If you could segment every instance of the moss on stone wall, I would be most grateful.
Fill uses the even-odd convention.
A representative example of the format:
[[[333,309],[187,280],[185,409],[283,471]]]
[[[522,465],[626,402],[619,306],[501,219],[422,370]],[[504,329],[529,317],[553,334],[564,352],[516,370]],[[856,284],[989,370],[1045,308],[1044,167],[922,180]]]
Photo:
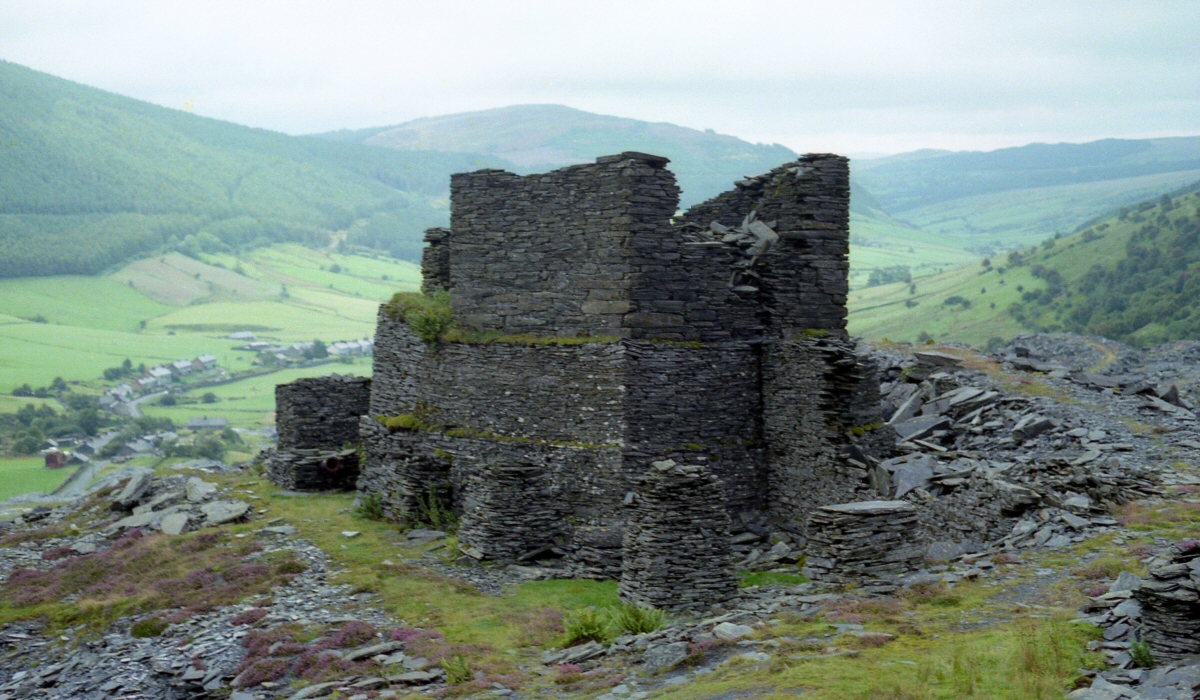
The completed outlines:
[[[440,337],[454,327],[449,294],[443,290],[438,290],[428,295],[409,292],[398,292],[384,306],[385,312],[394,318],[406,322],[416,335],[428,343],[436,342]]]
[[[507,344],[530,346],[556,345],[565,346],[599,343],[616,343],[620,338],[616,336],[578,336],[548,337],[529,334],[507,334],[492,330],[480,330],[461,327],[453,318],[449,292],[439,289],[429,294],[409,292],[398,292],[383,306],[385,313],[395,319],[406,323],[418,337],[430,344],[440,342],[472,345]]]

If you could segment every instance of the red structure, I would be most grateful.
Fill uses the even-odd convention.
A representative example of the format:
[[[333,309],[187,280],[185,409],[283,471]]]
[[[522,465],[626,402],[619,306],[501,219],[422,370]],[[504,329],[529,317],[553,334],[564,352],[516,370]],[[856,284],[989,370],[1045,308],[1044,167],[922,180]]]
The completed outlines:
[[[56,469],[65,466],[67,462],[67,456],[62,452],[57,450],[53,450],[45,454],[45,467],[51,469]]]

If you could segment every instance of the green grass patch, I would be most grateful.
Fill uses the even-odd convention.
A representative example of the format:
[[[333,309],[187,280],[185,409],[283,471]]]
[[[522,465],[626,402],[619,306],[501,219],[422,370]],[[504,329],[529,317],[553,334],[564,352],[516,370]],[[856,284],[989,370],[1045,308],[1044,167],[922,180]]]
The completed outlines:
[[[32,492],[48,493],[58,487],[76,469],[72,466],[64,467],[56,470],[48,469],[44,466],[44,458],[40,456],[33,457],[9,458],[0,458],[0,500],[4,500],[20,494]]]

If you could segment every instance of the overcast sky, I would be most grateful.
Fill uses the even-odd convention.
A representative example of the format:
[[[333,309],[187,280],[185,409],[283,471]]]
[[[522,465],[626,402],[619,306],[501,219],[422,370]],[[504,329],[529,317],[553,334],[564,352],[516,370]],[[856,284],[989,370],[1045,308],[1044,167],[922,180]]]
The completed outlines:
[[[798,151],[897,152],[919,148],[986,149],[1029,143],[1200,134],[1200,2],[811,2],[525,2],[352,2],[202,2],[14,2],[0,0],[0,58],[133,97],[222,119],[294,134],[395,124],[419,117],[529,103],[558,103],[589,111],[717,130],[753,141],[781,143]]]

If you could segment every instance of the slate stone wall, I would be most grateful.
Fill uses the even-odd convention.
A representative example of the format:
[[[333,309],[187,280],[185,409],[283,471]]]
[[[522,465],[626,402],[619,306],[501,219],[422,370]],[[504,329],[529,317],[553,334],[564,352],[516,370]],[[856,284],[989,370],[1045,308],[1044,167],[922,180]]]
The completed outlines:
[[[658,461],[637,480],[636,495],[623,538],[623,572],[618,589],[621,599],[632,603],[668,610],[702,612],[729,601],[737,594],[738,584],[733,569],[729,517],[719,479],[699,465],[680,466],[671,461]]]
[[[699,344],[625,341],[625,443],[627,455],[642,455],[641,470],[652,459],[702,464],[722,480],[731,512],[765,509],[766,479],[763,440],[760,346],[742,342],[709,343]]]
[[[617,542],[629,542],[627,494],[638,489],[651,462],[668,459],[703,466],[703,504],[716,497],[724,514],[771,509],[784,518],[799,519],[817,506],[869,497],[864,472],[837,458],[848,429],[872,422],[869,409],[879,403],[870,368],[855,362],[853,347],[844,341],[848,240],[848,165],[838,156],[814,154],[738,184],[735,190],[694,207],[672,224],[679,192],[663,158],[630,152],[526,178],[494,169],[453,176],[451,230],[430,229],[423,264],[427,289],[447,288],[456,322],[464,328],[512,334],[489,343],[424,342],[381,309],[377,331],[371,416],[414,415],[418,430],[390,432],[372,418],[361,421],[367,452],[359,489],[382,494],[389,518],[405,517],[431,486],[458,509],[474,509],[470,534],[486,557],[512,558],[549,537],[572,560],[579,575],[612,576],[621,566]],[[746,273],[746,246],[704,234],[713,221],[735,228],[752,211],[780,236]],[[491,540],[524,514],[533,522],[510,550]],[[560,338],[586,336],[595,340],[579,344],[533,344],[515,334]],[[518,503],[512,512],[478,503]]]
[[[625,391],[622,369],[624,346],[611,341],[570,345],[528,345],[517,343],[441,343],[431,346],[412,333],[407,326],[381,311],[377,328],[374,372],[381,389],[373,393],[369,413],[380,417],[414,413],[427,423],[476,435],[480,434],[594,445],[615,445],[623,439],[622,413]]]
[[[774,229],[781,239],[763,255],[759,295],[766,312],[767,331],[774,338],[790,338],[806,330],[819,329],[845,332],[849,261],[849,161],[844,157],[828,154],[809,154],[762,175],[740,181],[733,190],[689,209],[676,223],[707,228],[713,220],[734,228],[753,210],[761,221],[775,221]]]
[[[360,459],[357,449],[337,450],[292,449],[272,452],[266,459],[268,480],[285,489],[297,491],[354,490],[360,474]]]
[[[772,341],[764,344],[763,373],[764,434],[768,450],[768,493],[771,510],[781,517],[802,521],[816,508],[823,505],[864,499],[870,496],[867,471],[839,458],[840,450],[847,442],[846,430],[853,427],[852,417],[839,412],[846,387],[839,379],[847,367],[838,366],[839,361],[852,361],[853,354],[848,345],[834,335],[785,341]]]
[[[428,295],[438,290],[450,290],[450,241],[451,229],[438,227],[425,230],[424,240],[427,245],[423,250],[421,265],[422,281],[421,292]]]
[[[360,443],[359,419],[369,411],[371,378],[333,375],[322,377],[302,378],[288,384],[276,385],[276,408],[277,448],[266,457],[268,479],[284,488],[294,490],[337,490],[354,488],[359,474],[359,457],[356,446]]]
[[[922,568],[924,549],[917,535],[918,518],[916,507],[904,501],[870,501],[823,506],[813,511],[808,518],[809,545],[805,573],[816,580],[843,583],[856,582],[871,585],[894,584],[895,578]]]
[[[624,496],[630,489],[631,479],[625,472],[625,463],[619,447],[562,446],[540,442],[508,442],[491,439],[459,437],[435,431],[388,430],[372,418],[366,418],[362,428],[367,455],[358,484],[361,493],[380,493],[387,518],[399,521],[418,514],[417,497],[426,498],[432,488],[443,502],[461,512],[464,506],[465,489],[471,477],[495,466],[541,464],[548,478],[547,508],[571,516],[572,523],[595,524],[610,522],[619,517]],[[571,529],[559,526],[560,541],[570,543]]]
[[[630,244],[633,236],[667,234],[680,192],[665,158],[629,153],[599,158],[597,162],[524,177],[498,170],[484,170],[452,176],[450,285],[455,316],[468,327],[561,336],[616,334],[631,306]]]
[[[731,287],[731,264],[741,257],[740,249],[720,242],[689,241],[682,229],[668,225],[641,231],[631,239],[630,254],[632,312],[624,316],[622,335],[629,338],[686,341],[718,342],[753,339],[761,334],[760,310],[757,295],[735,293]]]
[[[550,479],[544,464],[496,459],[470,474],[465,485],[462,508],[463,513],[458,536],[468,555],[483,560],[499,562],[511,562],[530,558],[557,545],[562,524],[561,513],[551,495]]]
[[[337,450],[348,444],[357,443],[359,418],[369,411],[371,378],[335,375],[321,377],[302,378],[288,384],[277,385],[275,389],[276,410],[277,446],[278,450],[305,449]]]

